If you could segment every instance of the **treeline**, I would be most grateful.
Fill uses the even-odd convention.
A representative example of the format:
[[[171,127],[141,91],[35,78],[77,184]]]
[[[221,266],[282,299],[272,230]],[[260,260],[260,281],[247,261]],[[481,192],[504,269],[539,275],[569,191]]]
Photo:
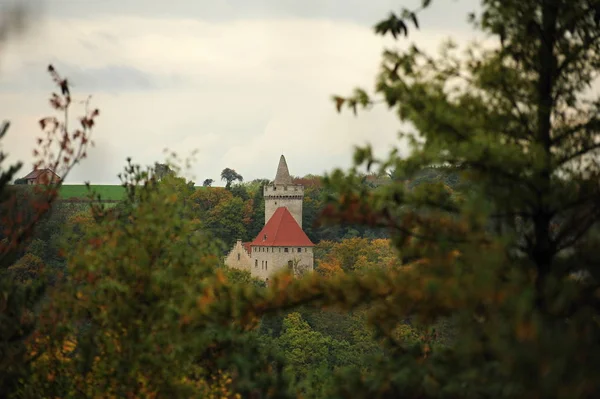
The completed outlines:
[[[247,241],[252,241],[264,226],[265,222],[265,207],[263,187],[270,182],[266,179],[259,179],[244,183],[231,184],[224,188],[218,187],[202,187],[194,188],[192,183],[173,174],[162,176],[163,182],[172,186],[173,190],[178,193],[186,208],[186,217],[198,220],[204,229],[211,232],[214,237],[221,240],[228,251],[238,238]],[[305,194],[303,204],[303,229],[314,244],[323,240],[334,241],[355,237],[381,238],[388,237],[388,233],[385,229],[351,224],[345,224],[325,225],[318,222],[326,204],[327,196],[331,194],[323,185],[322,177],[312,175],[301,178],[294,178],[294,184],[302,184],[305,188]],[[377,186],[370,184],[373,188]]]

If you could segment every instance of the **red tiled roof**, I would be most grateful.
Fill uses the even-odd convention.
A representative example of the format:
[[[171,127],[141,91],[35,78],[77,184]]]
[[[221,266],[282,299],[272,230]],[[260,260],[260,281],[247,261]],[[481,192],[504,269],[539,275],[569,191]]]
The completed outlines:
[[[295,220],[286,207],[279,207],[272,216],[251,244],[253,246],[293,246],[306,247],[314,245],[306,235]]]
[[[38,170],[34,170],[24,177],[23,179],[29,180],[33,179],[37,179],[41,174],[47,171],[49,171],[53,174],[58,177],[58,175],[50,169],[36,169]]]
[[[251,254],[251,242],[244,242],[246,243],[242,243],[242,245],[245,250],[248,254]]]

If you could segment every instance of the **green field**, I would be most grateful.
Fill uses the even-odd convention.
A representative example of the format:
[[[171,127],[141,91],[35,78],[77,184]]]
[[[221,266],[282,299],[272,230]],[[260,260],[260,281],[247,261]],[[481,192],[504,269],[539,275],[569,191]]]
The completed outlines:
[[[125,189],[119,185],[92,185],[91,188],[93,192],[101,195],[102,200],[122,200],[125,195]],[[60,189],[60,199],[66,199],[79,198],[84,199],[88,197],[89,191],[85,185],[63,185]]]

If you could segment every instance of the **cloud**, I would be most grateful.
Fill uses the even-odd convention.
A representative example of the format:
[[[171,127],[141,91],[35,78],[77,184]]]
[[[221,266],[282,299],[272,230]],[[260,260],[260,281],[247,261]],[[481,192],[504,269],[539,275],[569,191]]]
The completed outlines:
[[[17,92],[18,91],[35,91],[49,83],[48,75],[43,72],[50,63],[59,70],[62,76],[67,77],[73,89],[80,92],[116,92],[124,90],[150,90],[159,88],[159,79],[134,67],[123,65],[113,65],[85,68],[56,60],[53,62],[30,62],[23,65],[19,70],[20,79],[0,79],[0,90]]]
[[[85,19],[119,15],[158,19],[176,19],[187,18],[220,23],[236,20],[257,20],[299,18],[306,19],[325,19],[335,21],[345,21],[370,27],[383,18],[391,11],[399,12],[402,6],[412,9],[420,8],[421,0],[406,0],[402,2],[395,0],[371,0],[367,2],[363,0],[263,0],[259,1],[233,0],[192,1],[186,0],[155,1],[139,0],[80,0],[76,1],[54,0],[45,0],[44,11],[54,17],[71,17]],[[432,6],[420,13],[420,17],[423,27],[439,29],[459,30],[466,27],[466,14],[480,8],[478,0],[455,0],[450,2],[434,2]]]
[[[285,154],[293,174],[318,173],[351,164],[353,145],[371,142],[380,155],[399,144],[396,137],[401,126],[394,115],[382,107],[357,116],[336,113],[330,99],[331,95],[349,93],[356,85],[372,89],[384,46],[407,46],[409,41],[395,43],[374,35],[369,27],[352,22],[321,18],[258,18],[211,21],[188,18],[155,18],[107,15],[94,18],[48,18],[37,28],[40,34],[11,47],[0,61],[0,109],[14,124],[4,144],[13,157],[29,160],[36,133],[36,121],[48,113],[47,94],[53,88],[44,66],[51,61],[75,83],[74,92],[79,99],[93,93],[93,103],[102,111],[94,134],[99,141],[97,161],[87,160],[67,181],[119,182],[116,177],[128,156],[145,165],[164,159],[163,150],[166,146],[185,155],[198,148],[198,161],[190,174],[199,181],[209,177],[216,180],[224,167],[233,167],[247,179],[272,178],[280,153]],[[429,29],[414,34],[411,38],[426,50],[434,51],[449,32]],[[461,43],[470,37],[457,32],[454,36]]]

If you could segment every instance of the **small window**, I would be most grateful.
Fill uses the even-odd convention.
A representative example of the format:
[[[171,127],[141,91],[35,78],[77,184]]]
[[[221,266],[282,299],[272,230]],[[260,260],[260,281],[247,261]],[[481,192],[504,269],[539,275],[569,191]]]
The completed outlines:
[[[302,248],[298,248],[298,251],[299,253],[302,252]]]
[[[288,262],[288,268],[293,269],[293,262],[294,261],[290,260]]]
[[[255,268],[259,267],[258,266],[258,260],[255,260]]]
[[[285,253],[289,252],[288,248],[286,248],[288,247],[284,248],[284,252],[287,252]]]
[[[280,246],[279,251],[281,254],[281,248]]]
[[[274,186],[273,189],[275,192],[277,189],[277,187]]]
[[[269,269],[268,268],[268,263],[269,262],[265,261],[265,270]]]
[[[238,253],[237,255],[237,259],[239,262],[240,258],[240,253]]]

